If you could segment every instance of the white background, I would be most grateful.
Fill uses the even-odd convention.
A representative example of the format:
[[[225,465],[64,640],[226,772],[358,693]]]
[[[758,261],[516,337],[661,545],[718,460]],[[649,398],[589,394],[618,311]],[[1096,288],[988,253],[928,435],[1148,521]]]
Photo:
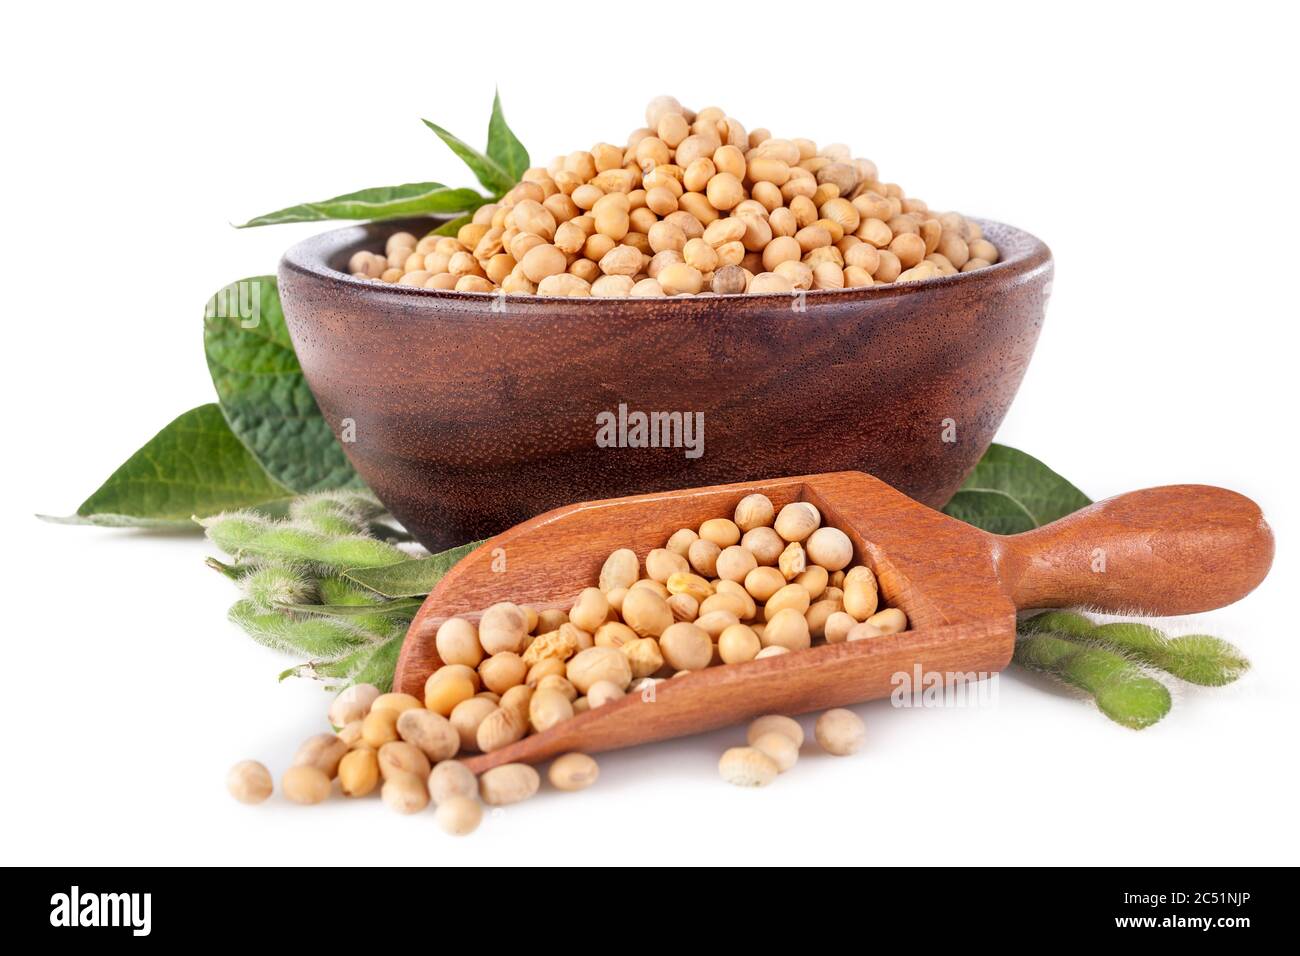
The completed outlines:
[[[200,13],[180,5],[21,4],[8,11],[3,48],[6,307],[4,367],[4,706],[9,728],[0,798],[0,857],[11,863],[503,863],[507,862],[1210,863],[1299,863],[1294,809],[1298,652],[1296,624],[1296,191],[1294,14],[1282,5],[998,4],[857,5],[694,5],[651,15],[642,4],[532,8],[526,27],[511,21],[511,6],[224,3]],[[367,186],[430,179],[469,185],[469,175],[418,120],[424,115],[481,144],[494,85],[535,160],[627,136],[651,95],[669,91],[695,107],[718,103],[748,126],[849,144],[932,205],[1015,223],[1048,241],[1057,259],[1054,295],[1038,352],[999,439],[1040,456],[1096,498],[1161,483],[1194,481],[1232,486],[1261,502],[1279,539],[1272,577],[1249,599],[1194,622],[1239,643],[1256,667],[1235,687],[1179,691],[1172,715],[1140,734],[1112,725],[1090,705],[1013,671],[1003,677],[997,707],[980,710],[895,711],[884,701],[862,707],[870,745],[848,760],[806,753],[793,771],[763,791],[732,790],[716,777],[715,760],[740,729],[604,757],[599,785],[579,795],[548,794],[497,814],[467,841],[443,836],[429,816],[398,818],[376,802],[241,807],[224,793],[225,768],[247,756],[282,770],[299,738],[324,729],[325,695],[308,682],[275,682],[287,663],[223,621],[233,589],[201,564],[209,549],[197,538],[50,526],[33,513],[68,513],[134,449],[179,412],[213,398],[199,340],[202,302],[228,280],[273,271],[280,251],[318,226],[235,231],[228,224],[291,203]]]

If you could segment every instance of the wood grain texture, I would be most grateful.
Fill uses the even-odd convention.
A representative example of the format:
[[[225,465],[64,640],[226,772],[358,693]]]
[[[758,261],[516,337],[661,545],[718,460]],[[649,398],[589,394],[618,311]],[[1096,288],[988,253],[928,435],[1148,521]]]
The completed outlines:
[[[999,575],[1017,607],[1030,608],[1086,605],[1104,612],[1155,615],[1193,614],[1237,601],[1261,582],[1273,563],[1274,537],[1257,504],[1230,490],[1201,485],[1177,485],[1144,490],[1105,500],[1036,530],[999,540],[996,555]]]
[[[513,761],[536,762],[573,749],[591,753],[715,729],[767,712],[802,713],[891,695],[897,675],[921,671],[969,675],[994,674],[1008,663],[1014,648],[1016,609],[1082,604],[1118,611],[1139,607],[1154,615],[1206,611],[1240,599],[1261,581],[1271,565],[1274,540],[1256,504],[1223,488],[1189,485],[1152,489],[1110,499],[1030,533],[995,536],[925,507],[868,474],[845,472],[733,484],[578,504],[549,512],[495,537],[457,564],[437,586],[412,622],[395,674],[394,688],[422,698],[425,680],[441,664],[433,642],[437,628],[449,615],[476,617],[481,609],[503,599],[537,607],[568,608],[581,590],[594,584],[606,556],[618,547],[632,547],[642,558],[679,527],[697,528],[707,518],[729,515],[743,496],[761,491],[777,506],[804,499],[820,508],[825,523],[845,530],[855,546],[857,560],[873,568],[885,603],[906,611],[911,630],[868,641],[823,646],[758,661],[710,668],[656,684],[653,701],[634,694],[492,753],[466,759],[475,772]],[[1094,571],[1097,548],[1108,554],[1105,572]]]
[[[982,225],[1003,256],[995,267],[923,283],[805,294],[800,312],[790,295],[624,300],[509,297],[427,290],[356,280],[339,271],[357,248],[382,248],[384,237],[402,227],[422,234],[433,220],[358,225],[326,233],[290,249],[280,266],[279,285],[288,327],[311,389],[336,432],[351,421],[355,439],[343,446],[362,477],[407,528],[432,550],[486,537],[567,502],[804,473],[809,468],[867,470],[925,504],[943,505],[987,448],[1020,383],[1040,331],[1052,265],[1048,248],[1025,232],[992,222]],[[616,411],[620,403],[638,411],[704,413],[705,453],[692,460],[679,448],[600,448],[595,444],[597,414]],[[956,442],[943,441],[943,420],[956,422]]]

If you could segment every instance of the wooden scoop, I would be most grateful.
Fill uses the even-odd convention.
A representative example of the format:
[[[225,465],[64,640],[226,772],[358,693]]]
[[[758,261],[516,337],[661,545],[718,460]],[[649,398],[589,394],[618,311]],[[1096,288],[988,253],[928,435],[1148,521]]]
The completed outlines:
[[[679,528],[696,528],[707,518],[731,515],[739,499],[760,491],[777,507],[804,499],[820,509],[824,523],[845,530],[856,548],[856,561],[869,565],[878,578],[883,605],[900,607],[908,616],[909,631],[867,640],[822,646],[743,664],[715,666],[656,684],[653,695],[634,693],[491,753],[466,759],[475,773],[508,762],[537,762],[567,751],[597,752],[715,729],[764,713],[802,713],[891,695],[899,673],[988,674],[1001,670],[1012,658],[1018,609],[1084,605],[1107,612],[1164,615],[1202,612],[1237,601],[1259,584],[1272,564],[1273,536],[1257,505],[1239,494],[1211,486],[1179,485],[1144,490],[1103,501],[1044,527],[1011,537],[990,534],[923,506],[867,474],[842,472],[693,489],[577,504],[548,512],[496,536],[458,563],[429,595],[411,625],[397,665],[394,687],[423,699],[424,681],[440,664],[434,641],[437,628],[449,615],[476,618],[482,609],[504,599],[539,608],[569,608],[581,589],[594,585],[605,558],[617,548],[630,547],[643,557]]]

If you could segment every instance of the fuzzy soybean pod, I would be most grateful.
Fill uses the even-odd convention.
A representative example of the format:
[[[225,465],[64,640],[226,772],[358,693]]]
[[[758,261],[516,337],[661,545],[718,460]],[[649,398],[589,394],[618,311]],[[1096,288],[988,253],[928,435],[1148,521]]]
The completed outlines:
[[[1123,655],[1101,647],[1080,643],[1050,634],[1033,634],[1017,641],[1013,659],[1023,667],[1044,673],[1090,694],[1104,714],[1118,723],[1134,729],[1141,729],[1156,723],[1168,713],[1172,703],[1168,689],[1160,682],[1150,677]]]
[[[365,535],[333,536],[298,527],[284,521],[272,521],[248,512],[235,512],[215,516],[202,522],[211,541],[230,555],[249,556],[283,562],[302,562],[344,569],[386,566],[404,560],[407,556],[394,546]]]
[[[318,579],[317,584],[321,606],[318,611],[309,606],[292,609],[345,618],[351,623],[365,630],[376,632],[386,632],[394,625],[409,625],[419,607],[419,599],[389,599],[344,578],[329,575]]]
[[[272,610],[279,605],[305,603],[314,599],[317,593],[316,582],[298,567],[270,563],[251,571],[240,580],[240,585],[248,600],[261,609]]]
[[[1171,638],[1157,628],[1138,622],[1116,622],[1098,625],[1080,613],[1067,611],[1052,611],[1037,616],[1021,625],[1022,633],[1052,633],[1080,642],[1087,642],[1110,649],[1164,671],[1184,681],[1204,686],[1222,686],[1237,680],[1251,665],[1236,646],[1217,637],[1200,634]]]
[[[229,612],[229,619],[242,628],[255,640],[275,650],[300,654],[315,659],[334,660],[380,638],[349,622],[325,617],[300,617],[282,612],[265,611],[246,599],[234,603]]]
[[[1211,635],[1199,634],[1170,638],[1153,628],[1136,622],[1117,622],[1096,627],[1095,640],[1127,653],[1187,682],[1205,686],[1222,686],[1237,680],[1251,665],[1234,645]]]
[[[294,498],[289,507],[289,518],[296,524],[327,535],[354,535],[366,531],[369,521],[383,511],[378,502],[368,496],[352,492],[323,492]]]
[[[1018,630],[1020,634],[1043,633],[1051,633],[1059,636],[1085,638],[1090,635],[1094,627],[1093,622],[1081,613],[1065,610],[1053,610],[1034,616],[1018,623]]]
[[[419,605],[418,599],[388,599],[337,576],[328,575],[315,581],[320,603],[296,603],[275,605],[278,610],[308,615],[318,615],[340,619],[352,626],[368,632],[385,633],[396,624],[409,625]]]
[[[373,591],[362,587],[349,579],[336,575],[326,575],[318,579],[317,586],[321,603],[328,605],[370,606],[382,604],[387,599]]]

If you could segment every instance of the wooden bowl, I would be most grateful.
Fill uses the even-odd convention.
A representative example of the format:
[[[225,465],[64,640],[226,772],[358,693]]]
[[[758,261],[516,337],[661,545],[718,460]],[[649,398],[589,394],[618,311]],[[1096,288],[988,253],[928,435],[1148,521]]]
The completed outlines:
[[[439,220],[419,219],[349,227],[324,233],[290,248],[279,266],[279,285],[285,317],[308,383],[358,472],[398,519],[431,551],[486,537],[562,504],[656,491],[840,470],[864,470],[925,504],[938,508],[947,501],[989,445],[1022,379],[1039,333],[1053,270],[1049,249],[1030,234],[998,223],[980,222],[1003,259],[987,269],[918,283],[843,291],[658,299],[558,299],[433,291],[355,279],[341,271],[358,248],[382,249],[386,236],[402,228],[421,236]],[[636,447],[635,412],[703,415],[703,453],[685,445],[691,436],[669,422],[669,447]],[[616,428],[623,405],[627,430]]]

